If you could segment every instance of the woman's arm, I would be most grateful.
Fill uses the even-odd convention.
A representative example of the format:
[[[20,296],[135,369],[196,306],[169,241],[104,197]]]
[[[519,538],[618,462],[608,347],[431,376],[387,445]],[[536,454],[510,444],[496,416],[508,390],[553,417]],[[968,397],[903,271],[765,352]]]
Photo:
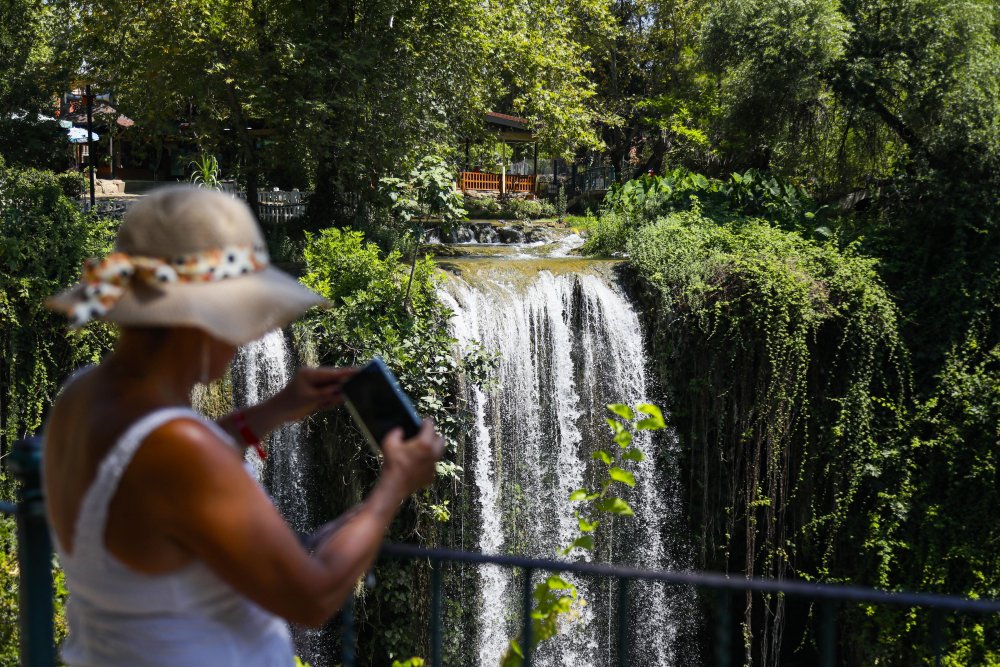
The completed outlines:
[[[142,476],[144,510],[172,541],[201,560],[237,590],[270,611],[298,623],[319,626],[340,607],[355,584],[375,559],[386,529],[406,497],[434,480],[435,464],[443,452],[443,440],[434,432],[432,423],[426,421],[419,435],[405,442],[397,429],[383,442],[384,466],[376,486],[343,527],[317,546],[314,556],[308,553],[254,481],[247,474],[229,446],[196,421],[178,420],[155,431],[139,451],[127,474]]]
[[[257,437],[262,440],[271,432],[285,423],[298,420],[318,410],[334,407],[341,402],[341,386],[356,373],[356,368],[314,368],[302,367],[285,387],[273,396],[258,404],[242,410],[246,424]],[[217,423],[239,443],[244,441],[233,413],[219,419]]]

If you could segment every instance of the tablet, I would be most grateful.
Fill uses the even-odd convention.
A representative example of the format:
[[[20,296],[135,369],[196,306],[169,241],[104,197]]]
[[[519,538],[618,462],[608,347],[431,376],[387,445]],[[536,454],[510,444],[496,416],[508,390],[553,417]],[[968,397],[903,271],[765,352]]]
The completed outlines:
[[[404,438],[408,439],[418,435],[422,421],[409,398],[401,389],[396,378],[381,359],[376,357],[347,381],[342,388],[346,406],[376,453],[380,451],[381,442],[390,431],[398,427],[402,427]]]

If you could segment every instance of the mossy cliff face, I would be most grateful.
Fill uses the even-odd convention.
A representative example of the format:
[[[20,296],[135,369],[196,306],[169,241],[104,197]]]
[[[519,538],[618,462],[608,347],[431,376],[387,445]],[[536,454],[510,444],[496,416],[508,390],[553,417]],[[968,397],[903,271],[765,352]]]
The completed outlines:
[[[878,489],[886,482],[889,443],[895,440],[905,396],[905,355],[897,336],[897,310],[876,275],[874,262],[751,219],[719,225],[695,212],[672,214],[634,233],[627,246],[637,293],[646,310],[657,373],[670,391],[670,407],[681,439],[688,508],[700,568],[771,577],[814,577],[828,580],[849,579],[872,568],[858,562],[880,558],[864,549],[870,517],[878,512]],[[788,609],[783,598],[747,597],[743,625],[745,659],[756,664],[779,664],[783,648],[798,646],[808,628],[808,609]]]

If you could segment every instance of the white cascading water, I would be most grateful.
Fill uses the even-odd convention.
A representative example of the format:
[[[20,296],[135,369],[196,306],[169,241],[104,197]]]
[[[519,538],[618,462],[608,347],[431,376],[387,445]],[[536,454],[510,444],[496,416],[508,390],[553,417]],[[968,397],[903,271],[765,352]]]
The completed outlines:
[[[276,507],[295,530],[305,532],[312,529],[307,498],[308,485],[306,459],[302,450],[301,427],[297,422],[280,426],[270,435],[266,444],[268,458],[265,465],[251,448],[247,450],[247,459],[259,481],[266,482]],[[261,338],[242,347],[239,351],[233,365],[234,394],[244,407],[257,404],[273,395],[287,384],[294,372],[293,358],[282,330],[275,330]]]
[[[251,448],[247,450],[246,459],[258,481],[265,485],[277,509],[293,529],[300,533],[308,533],[314,529],[308,503],[309,467],[299,422],[283,425],[271,433],[266,442],[267,460],[263,462]],[[240,348],[233,363],[232,374],[235,400],[239,401],[237,408],[254,405],[274,395],[290,381],[295,370],[294,360],[283,330],[276,330]],[[310,664],[316,665],[327,664],[327,652],[321,630],[293,627],[292,632],[297,654]]]
[[[496,388],[471,388],[469,398],[475,414],[472,475],[476,490],[479,528],[478,546],[483,552],[551,557],[576,536],[576,524],[567,495],[584,485],[591,452],[608,445],[611,434],[604,420],[607,402],[639,403],[646,400],[645,356],[639,318],[627,299],[602,276],[586,273],[555,274],[544,269],[526,280],[510,280],[510,273],[470,271],[467,277],[452,276],[442,289],[442,298],[455,313],[451,324],[461,352],[468,352],[475,343],[500,356]],[[618,519],[615,539],[629,551],[625,559],[644,567],[670,568],[661,531],[674,507],[672,484],[664,484],[649,437],[637,438],[650,457],[636,468],[637,488],[626,496],[636,510],[636,517]],[[610,594],[606,585],[578,578],[572,580],[588,604],[580,609],[577,620],[539,648],[535,664],[545,667],[609,665],[614,647]],[[668,598],[661,585],[634,585],[629,617],[634,639],[633,663],[661,667],[675,664],[677,628],[691,604],[688,594]],[[478,667],[496,667],[509,639],[517,634],[516,596],[510,569],[481,568],[476,657]],[[578,551],[574,558],[591,557]]]

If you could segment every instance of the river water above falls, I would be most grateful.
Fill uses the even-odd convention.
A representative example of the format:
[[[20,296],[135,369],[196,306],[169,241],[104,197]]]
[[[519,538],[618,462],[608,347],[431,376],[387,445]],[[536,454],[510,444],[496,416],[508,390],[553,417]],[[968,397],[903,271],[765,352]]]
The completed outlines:
[[[641,321],[615,277],[616,263],[567,257],[580,238],[571,236],[549,243],[485,247],[461,246],[463,254],[440,262],[449,273],[440,295],[455,314],[451,324],[462,353],[478,346],[499,357],[495,384],[485,388],[470,386],[468,400],[476,420],[467,446],[466,481],[473,489],[478,548],[483,552],[552,557],[578,534],[568,495],[592,481],[592,452],[607,446],[612,434],[605,421],[607,403],[638,403],[650,400]],[[637,487],[625,495],[637,516],[616,518],[610,530],[600,531],[594,555],[576,556],[657,568],[675,568],[682,549],[671,541],[677,519],[672,436],[638,437],[637,442],[650,456],[636,467]],[[632,585],[628,613],[634,664],[661,666],[693,663],[686,638],[694,610],[693,593],[651,584]],[[576,620],[564,626],[562,634],[540,645],[536,665],[614,666],[616,591],[614,581],[572,579],[586,605],[579,608]],[[510,570],[491,566],[480,568],[475,641],[469,664],[494,667],[519,628],[519,587]]]

